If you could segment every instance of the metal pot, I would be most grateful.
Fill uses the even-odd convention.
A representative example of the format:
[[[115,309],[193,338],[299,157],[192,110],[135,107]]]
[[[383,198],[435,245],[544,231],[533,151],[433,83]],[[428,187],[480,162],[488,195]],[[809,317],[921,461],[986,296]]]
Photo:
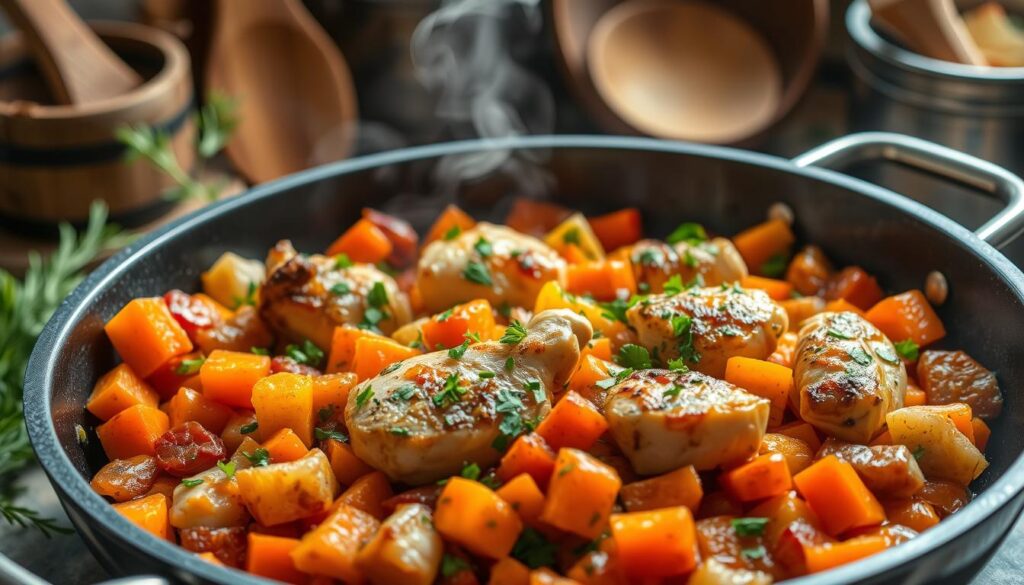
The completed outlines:
[[[1024,433],[1013,432],[1024,424],[1024,360],[1019,359],[1019,331],[1024,330],[1024,275],[991,246],[1012,239],[1024,226],[1024,183],[1003,169],[957,152],[914,139],[886,134],[865,134],[840,139],[791,161],[733,149],[627,137],[542,136],[442,144],[390,152],[328,165],[261,186],[243,196],[223,201],[146,236],[101,266],[66,299],[41,334],[28,366],[25,387],[26,424],[36,453],[76,528],[102,563],[114,573],[157,573],[188,583],[255,583],[263,581],[194,559],[194,555],[137,528],[90,489],[87,478],[105,461],[98,441],[80,442],[76,426],[94,427],[83,406],[96,379],[116,362],[102,325],[133,297],[158,295],[171,288],[195,289],[198,274],[226,249],[259,258],[280,238],[292,238],[299,250],[321,250],[368,205],[403,216],[424,230],[446,202],[455,202],[480,219],[500,221],[514,197],[533,187],[536,195],[590,213],[637,205],[645,218],[647,234],[664,235],[682,221],[700,221],[717,232],[732,233],[763,219],[768,206],[781,200],[795,210],[795,229],[804,240],[819,244],[840,264],[855,263],[870,269],[890,291],[919,287],[930,270],[942,270],[950,283],[949,299],[938,310],[950,333],[949,346],[967,348],[977,359],[999,372],[1007,402],[988,449],[991,465],[975,485],[981,493],[964,509],[908,543],[827,573],[793,580],[794,585],[861,583],[923,583],[946,577],[966,578],[977,570],[1013,524],[1024,503]],[[815,166],[883,156],[954,179],[983,185],[1007,206],[975,234],[934,211],[885,189]],[[454,183],[450,171],[470,169],[479,157],[504,159],[503,171]],[[524,176],[533,174],[544,181],[522,182]]]

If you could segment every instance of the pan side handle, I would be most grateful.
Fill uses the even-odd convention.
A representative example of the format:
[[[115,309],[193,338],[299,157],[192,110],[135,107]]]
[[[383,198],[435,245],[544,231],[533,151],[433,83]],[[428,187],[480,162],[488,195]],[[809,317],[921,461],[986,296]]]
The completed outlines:
[[[973,156],[921,139],[900,134],[881,132],[867,132],[853,134],[830,141],[794,158],[792,162],[799,167],[817,166],[828,168],[843,167],[852,163],[876,160],[888,160],[962,184],[990,195],[1002,201],[1006,206],[975,232],[978,237],[997,248],[1007,245],[1024,231],[1024,181],[1006,169]]]

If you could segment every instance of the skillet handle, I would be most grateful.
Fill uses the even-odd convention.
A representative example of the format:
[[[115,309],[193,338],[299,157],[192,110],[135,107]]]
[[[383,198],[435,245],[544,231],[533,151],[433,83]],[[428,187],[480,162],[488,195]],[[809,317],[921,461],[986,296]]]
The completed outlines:
[[[792,162],[799,167],[818,166],[828,168],[841,167],[851,163],[874,160],[888,160],[972,187],[1004,202],[1006,206],[975,232],[978,237],[997,248],[1004,247],[1024,231],[1024,181],[1004,168],[970,155],[924,140],[900,134],[881,132],[866,132],[853,134],[830,141],[794,158]]]

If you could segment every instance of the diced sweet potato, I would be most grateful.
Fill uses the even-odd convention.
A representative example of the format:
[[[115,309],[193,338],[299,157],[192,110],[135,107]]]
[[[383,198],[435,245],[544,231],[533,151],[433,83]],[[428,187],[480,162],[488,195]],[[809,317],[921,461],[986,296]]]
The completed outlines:
[[[250,512],[259,523],[266,526],[272,526],[311,516],[326,509],[331,504],[338,489],[336,480],[327,457],[318,449],[314,449],[305,457],[295,461],[251,468],[236,472],[240,494]]]
[[[163,364],[173,357],[191,351],[193,345],[185,331],[172,316],[167,306],[161,298],[139,298],[131,301],[106,324],[104,328],[112,344],[124,361],[141,377],[147,377]]]
[[[624,485],[620,491],[620,497],[627,511],[632,512],[679,506],[684,506],[693,511],[697,510],[703,494],[700,478],[693,466],[686,466],[674,471],[658,476]]]
[[[262,434],[267,437],[282,429],[291,429],[303,442],[308,448],[313,442],[313,430],[315,414],[313,410],[313,382],[309,376],[282,372],[258,380],[252,388],[251,395],[251,402],[256,412],[256,417]]]
[[[411,504],[402,507],[384,521],[381,527],[357,555],[356,562],[364,575],[373,583],[389,583],[415,585],[429,585],[434,582],[442,559],[444,546],[440,536],[434,528],[429,508],[421,504]]]
[[[511,505],[485,486],[475,481],[459,477],[451,477],[444,487],[438,500],[435,515],[435,526],[444,537],[479,555],[494,559],[499,559],[509,554],[522,528],[521,520]]]
[[[169,429],[169,420],[166,414],[157,408],[141,404],[138,404],[120,412],[95,429],[108,459],[126,459],[140,454],[155,455],[154,442]]]
[[[100,378],[96,384],[85,408],[100,419],[106,421],[126,408],[139,404],[150,406],[156,406],[159,400],[157,393],[126,364],[122,363]]]
[[[595,538],[604,530],[621,486],[621,480],[613,468],[584,452],[574,449],[564,448],[559,451],[548,489],[541,520],[562,530],[590,539]]]
[[[141,528],[160,538],[173,541],[173,535],[168,519],[168,505],[167,498],[162,494],[153,494],[142,498],[113,504],[113,508],[132,522]]]
[[[336,507],[327,518],[313,530],[304,535],[300,543],[291,553],[291,557],[298,569],[306,573],[327,576],[350,583],[361,583],[364,579],[363,574],[356,565],[357,552],[370,540],[380,527],[379,520],[358,509],[343,504]]]

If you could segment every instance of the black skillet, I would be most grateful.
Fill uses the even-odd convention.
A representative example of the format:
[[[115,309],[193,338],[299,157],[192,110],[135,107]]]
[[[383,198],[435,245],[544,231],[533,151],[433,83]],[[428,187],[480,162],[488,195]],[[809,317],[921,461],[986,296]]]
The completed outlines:
[[[731,234],[762,220],[771,203],[784,202],[796,212],[795,228],[803,241],[820,244],[839,265],[859,264],[877,276],[890,293],[921,287],[928,271],[941,270],[949,281],[950,296],[939,312],[950,334],[940,345],[964,349],[998,373],[1007,402],[987,450],[992,465],[975,484],[981,493],[964,509],[907,544],[827,573],[791,581],[806,585],[832,583],[924,583],[948,576],[963,579],[976,572],[1009,530],[1024,504],[1024,432],[1024,404],[1017,404],[1024,367],[1018,344],[1024,328],[1024,275],[993,247],[1009,242],[1024,224],[1024,183],[999,167],[936,145],[893,134],[860,134],[840,139],[791,161],[732,149],[635,138],[566,136],[461,142],[406,149],[328,165],[255,188],[246,195],[211,206],[147,236],[102,265],[68,297],[45,328],[32,355],[25,384],[25,409],[29,433],[37,455],[75,526],[102,564],[116,574],[159,573],[184,582],[246,583],[262,580],[198,561],[194,555],[133,526],[88,487],[88,478],[104,463],[83,405],[96,379],[116,362],[102,325],[132,297],[159,295],[170,288],[197,289],[199,274],[227,249],[258,259],[280,238],[291,238],[299,250],[320,251],[369,206],[408,218],[422,233],[445,203],[455,202],[480,219],[501,221],[514,196],[537,196],[592,214],[634,205],[642,210],[646,233],[662,237],[682,221],[699,221],[718,233]],[[933,211],[892,192],[818,166],[867,159],[885,158],[976,187],[1004,200],[1008,206],[975,234]],[[85,426],[92,438],[85,446],[77,440],[76,425]]]

